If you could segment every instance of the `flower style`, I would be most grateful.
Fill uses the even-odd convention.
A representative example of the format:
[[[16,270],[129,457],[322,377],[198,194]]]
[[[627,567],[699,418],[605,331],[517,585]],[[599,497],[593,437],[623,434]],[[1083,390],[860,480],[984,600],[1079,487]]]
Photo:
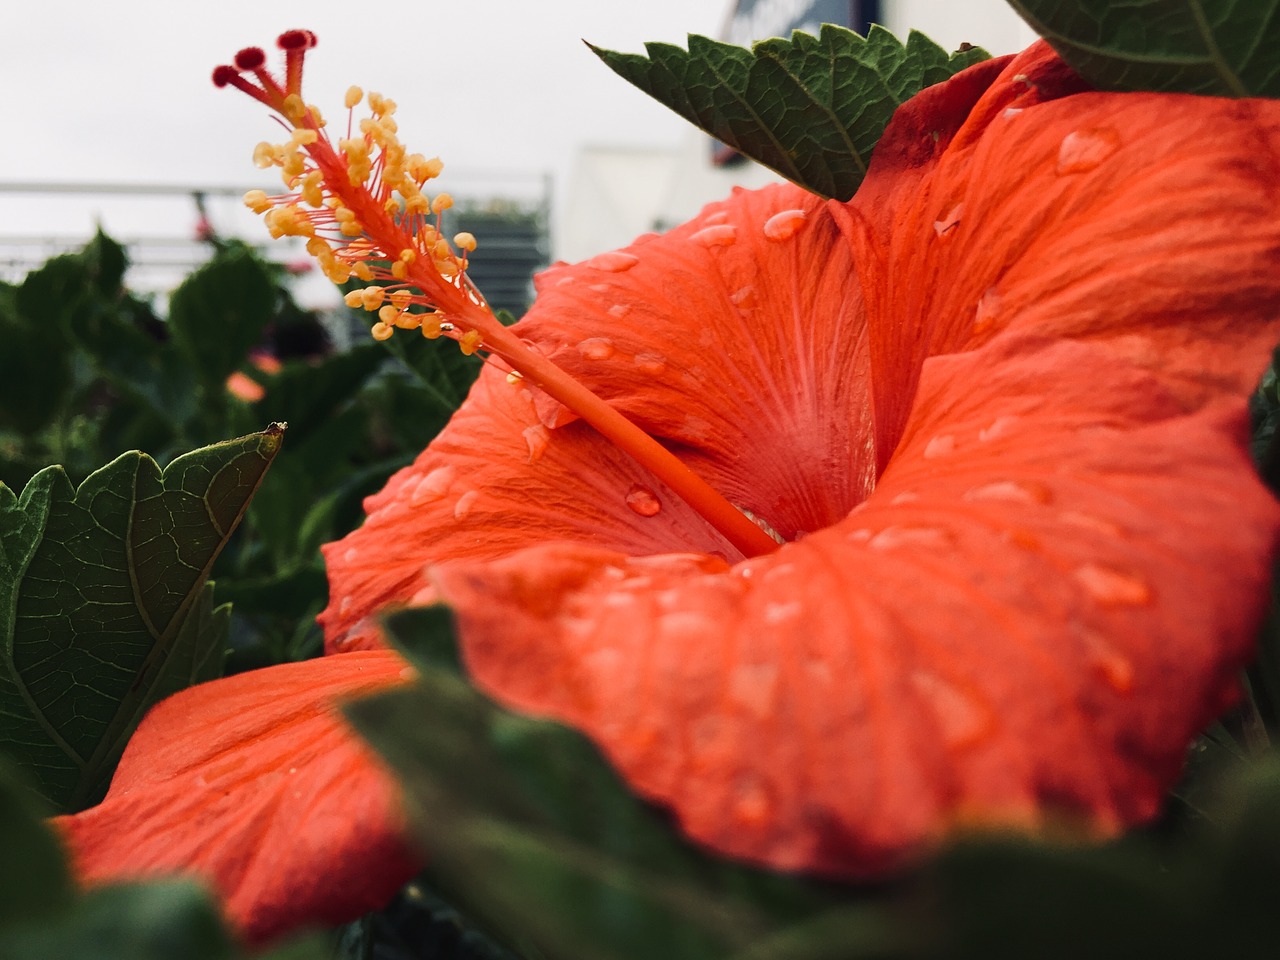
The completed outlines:
[[[332,918],[335,891],[373,861],[307,844],[328,887],[281,922],[264,921],[283,895],[265,862],[232,880],[192,852],[201,844],[243,859],[226,805],[256,808],[263,791],[278,799],[284,760],[231,732],[212,763],[251,765],[219,806],[172,790],[174,758],[153,745],[185,717],[201,721],[233,684],[246,718],[261,708],[272,751],[304,739],[268,716],[281,670],[326,690],[358,663],[393,683],[400,663],[381,647],[375,616],[393,605],[445,601],[455,609],[464,659],[476,684],[506,704],[568,722],[592,736],[637,792],[670,808],[684,832],[718,851],[775,867],[863,877],[910,862],[961,825],[1039,827],[1064,823],[1099,837],[1152,817],[1178,773],[1189,738],[1232,701],[1262,613],[1280,512],[1248,462],[1245,400],[1280,332],[1280,226],[1272,214],[1280,164],[1280,108],[1273,102],[1091,92],[1040,43],[1020,56],[983,63],[916,97],[899,111],[877,149],[865,184],[850,204],[825,203],[790,185],[737,193],[671,233],[539,277],[537,304],[510,334],[558,372],[552,376],[484,328],[479,341],[496,356],[444,433],[369,502],[366,524],[325,551],[331,579],[327,658],[199,686],[165,703],[143,724],[102,807],[62,821],[81,868],[91,878],[126,872],[123,851],[149,833],[183,849],[164,863],[209,873],[254,936],[268,936],[309,914]],[[638,426],[781,546],[771,552],[730,536],[646,461],[595,425],[558,378],[564,375]],[[394,796],[364,757],[320,774],[295,815],[312,818],[326,799]],[[359,825],[403,871],[393,803],[368,814],[329,807],[332,828]],[[242,836],[278,838],[291,824],[259,821]]]

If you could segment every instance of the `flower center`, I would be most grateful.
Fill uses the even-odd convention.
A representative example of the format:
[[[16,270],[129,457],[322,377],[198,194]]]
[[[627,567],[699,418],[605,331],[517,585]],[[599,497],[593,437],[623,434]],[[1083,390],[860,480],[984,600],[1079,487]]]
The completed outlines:
[[[287,193],[275,196],[251,190],[244,202],[263,216],[273,236],[301,236],[329,279],[340,284],[354,278],[374,285],[347,294],[346,303],[378,313],[371,335],[385,340],[398,329],[418,330],[428,338],[449,337],[468,355],[481,349],[573,412],[659,478],[748,557],[775,551],[777,542],[654,439],[578,381],[523,342],[498,320],[467,274],[467,258],[477,245],[471,234],[458,233],[451,243],[443,234],[443,214],[454,202],[446,192],[430,197],[422,189],[443,170],[441,160],[408,153],[397,138],[394,102],[372,92],[367,99],[372,115],[360,122],[357,136],[348,122],[347,138],[331,142],[319,109],[304,102],[301,89],[304,56],[317,40],[309,30],[282,33],[277,42],[286,55],[283,83],[266,70],[266,55],[259,47],[240,50],[231,66],[218,66],[213,74],[214,85],[236,87],[277,113],[291,134],[286,143],[260,143],[253,154],[259,167],[279,167]],[[349,111],[365,99],[360,88],[352,87],[345,98]]]

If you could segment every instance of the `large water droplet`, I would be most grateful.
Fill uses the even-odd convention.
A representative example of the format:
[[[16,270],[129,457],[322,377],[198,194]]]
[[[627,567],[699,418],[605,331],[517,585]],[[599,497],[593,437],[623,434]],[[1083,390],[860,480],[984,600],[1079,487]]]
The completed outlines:
[[[951,748],[962,748],[973,744],[987,736],[990,730],[992,719],[991,711],[983,705],[977,697],[954,683],[934,673],[922,671],[911,675],[912,683],[932,707],[939,723],[944,742]]]
[[[778,676],[777,664],[766,663],[740,664],[733,670],[730,681],[730,693],[733,701],[757,719],[763,719],[770,715],[773,709]]]
[[[964,494],[963,499],[972,502],[996,502],[1027,505],[1044,505],[1051,501],[1052,493],[1045,484],[1035,481],[1016,481],[1008,480],[992,482],[972,488]]]
[[[352,563],[359,557],[359,550],[354,547],[349,547],[343,554],[343,561],[347,563]]]
[[[765,787],[759,779],[753,776],[741,779],[735,789],[731,806],[733,816],[744,826],[756,828],[765,825],[771,817],[773,804]]]
[[[1102,127],[1074,131],[1066,135],[1060,145],[1056,169],[1058,174],[1064,175],[1091,171],[1096,168],[1119,149],[1120,141],[1118,132],[1114,128]]]
[[[1139,576],[1088,562],[1074,570],[1075,579],[1095,601],[1104,606],[1136,606],[1149,604],[1151,600],[1150,586]]]
[[[652,375],[661,374],[666,369],[667,359],[659,354],[651,352],[637,354],[634,358],[634,365],[642,372]]]
[[[972,333],[976,335],[988,332],[996,325],[1001,304],[1001,297],[994,286],[986,290],[976,305]]]
[[[736,239],[736,228],[731,224],[719,224],[706,227],[690,235],[690,240],[709,248],[732,245]]]
[[[535,462],[541,459],[550,443],[551,431],[544,425],[540,423],[526,428],[522,431],[529,454],[529,462]]]
[[[602,271],[615,273],[624,272],[633,268],[639,261],[638,256],[622,251],[610,251],[596,256],[586,261],[585,266]]]
[[[763,230],[765,236],[769,241],[781,242],[789,239],[795,235],[804,224],[806,215],[804,211],[799,209],[783,210],[773,215],[766,220]]]
[[[950,435],[939,435],[932,438],[927,444],[923,452],[923,458],[928,459],[935,459],[949,455],[954,451],[956,444],[954,436]]]
[[[644,517],[654,517],[661,511],[661,502],[653,491],[641,484],[632,484],[625,500],[628,507],[637,514]]]
[[[775,625],[798,617],[804,612],[804,604],[798,600],[790,600],[782,602],[770,602],[765,604],[763,611],[763,617],[766,624]]]
[[[480,495],[478,491],[471,490],[464,493],[457,501],[454,508],[454,518],[460,520],[465,519],[471,512],[479,499]]]
[[[889,550],[904,547],[914,547],[937,550],[944,550],[952,547],[952,538],[948,532],[940,528],[893,525],[885,528],[874,535],[868,542],[868,548],[879,550]]]
[[[1019,417],[1012,415],[1000,416],[987,427],[979,431],[977,439],[981,442],[988,442],[1008,435],[1019,421]]]
[[[416,486],[410,496],[411,505],[420,506],[441,499],[447,494],[456,477],[456,470],[451,464],[429,471]]]
[[[596,361],[609,360],[615,353],[615,346],[612,340],[602,337],[592,337],[580,341],[577,345],[578,352],[586,359]]]
[[[633,309],[631,304],[623,303],[619,303],[611,306],[608,311],[609,315],[617,319],[621,319],[627,316]]]
[[[937,235],[943,237],[951,235],[960,224],[964,203],[957,203],[952,207],[938,220],[934,222],[934,228]]]

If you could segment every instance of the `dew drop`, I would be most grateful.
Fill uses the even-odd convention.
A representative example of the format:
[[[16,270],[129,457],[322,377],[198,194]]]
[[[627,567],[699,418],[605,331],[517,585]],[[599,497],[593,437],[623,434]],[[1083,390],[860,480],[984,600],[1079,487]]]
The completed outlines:
[[[774,664],[768,663],[740,664],[733,671],[730,683],[730,693],[733,701],[757,719],[764,719],[769,716],[773,709],[778,677],[778,667]]]
[[[634,364],[641,372],[652,375],[661,374],[666,368],[667,363],[666,358],[659,354],[650,352],[637,354],[634,358]]]
[[[806,217],[805,212],[799,209],[783,210],[773,215],[766,220],[763,230],[765,236],[769,241],[781,242],[789,239],[795,235],[803,225]]]
[[[877,550],[889,550],[901,547],[914,547],[943,550],[952,546],[952,539],[946,531],[939,528],[892,525],[881,530],[868,541],[868,547]]]
[[[661,502],[653,491],[641,484],[632,484],[628,493],[625,498],[627,506],[634,512],[643,517],[654,517],[661,511]]]
[[[526,428],[522,431],[529,453],[529,462],[535,462],[541,459],[550,443],[551,435],[550,430],[544,425],[540,423]]]
[[[631,304],[622,303],[611,305],[608,311],[609,315],[617,319],[621,319],[625,317],[631,312],[632,308]]]
[[[985,443],[1006,436],[1019,421],[1018,416],[1009,415],[999,417],[987,427],[979,431],[978,440]]]
[[[1119,149],[1120,143],[1119,134],[1113,128],[1103,127],[1073,131],[1061,140],[1056,169],[1059,175],[1087,172],[1096,168]]]
[[[1074,572],[1075,579],[1095,601],[1104,606],[1136,606],[1150,604],[1151,592],[1149,585],[1138,576],[1095,564],[1089,563],[1078,567]]]
[[[912,491],[904,491],[894,496],[890,501],[890,505],[899,505],[919,502],[922,499],[919,493]]]
[[[747,827],[759,827],[765,825],[770,819],[773,805],[763,784],[755,776],[742,779],[736,786],[731,806],[733,815],[738,822]]]
[[[339,604],[338,612],[340,616],[346,615],[353,604],[354,600],[351,596],[344,596]]]
[[[763,611],[763,617],[766,624],[775,625],[798,617],[804,612],[804,604],[796,599],[783,602],[770,602],[765,604]]]
[[[948,236],[960,225],[964,204],[958,202],[940,219],[934,222],[934,230],[939,237]]]
[[[990,287],[984,293],[976,305],[972,330],[972,334],[981,334],[990,330],[996,325],[1001,304],[1001,298],[995,287]]]
[[[358,558],[359,554],[358,548],[350,547],[343,554],[343,561],[346,563],[353,563]]]
[[[993,502],[1029,505],[1044,505],[1051,501],[1052,493],[1044,484],[1032,481],[996,481],[970,489],[964,494],[963,499],[972,502]]]
[[[1011,119],[1022,113],[1024,108],[1009,107],[1003,111],[1002,116],[1005,119]]]
[[[1111,522],[1092,515],[1074,511],[1066,511],[1059,515],[1058,519],[1062,522],[1081,529],[1097,533],[1107,537],[1116,537],[1124,535],[1122,529],[1117,525]]]
[[[716,224],[702,229],[690,235],[689,240],[709,248],[732,245],[736,239],[736,227],[731,224]]]
[[[474,507],[480,496],[479,492],[475,490],[471,490],[464,493],[457,501],[454,508],[454,515],[455,519],[461,520],[470,514]]]
[[[610,251],[593,257],[586,261],[585,266],[601,271],[617,273],[624,272],[633,268],[639,261],[638,256],[622,251]]]
[[[756,291],[754,286],[750,285],[746,285],[733,292],[730,296],[731,302],[736,306],[743,309],[748,309],[752,306],[751,302],[754,298]]]
[[[933,709],[940,725],[943,739],[950,748],[961,748],[972,745],[985,737],[989,732],[992,720],[990,711],[973,695],[950,681],[930,672],[918,672],[912,675],[912,683]]]
[[[609,360],[615,353],[615,347],[612,340],[602,337],[592,337],[580,341],[577,345],[578,352],[586,359],[596,361]]]
[[[725,223],[728,219],[728,212],[724,210],[719,210],[706,216],[703,222],[709,225],[716,225]]]
[[[451,464],[433,470],[427,473],[414,489],[410,497],[410,501],[413,506],[419,506],[442,499],[448,492],[456,478],[456,470]]]
[[[954,451],[956,444],[953,435],[939,435],[932,438],[927,444],[923,452],[923,458],[928,459],[934,459],[949,455]]]
[[[1118,694],[1127,695],[1134,689],[1135,669],[1131,660],[1116,650],[1109,641],[1095,632],[1090,631],[1082,635],[1088,661],[1101,679]]]

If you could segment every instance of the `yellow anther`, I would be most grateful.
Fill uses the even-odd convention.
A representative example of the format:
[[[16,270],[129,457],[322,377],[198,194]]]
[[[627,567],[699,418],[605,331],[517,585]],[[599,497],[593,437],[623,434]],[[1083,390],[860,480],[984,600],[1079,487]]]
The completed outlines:
[[[360,293],[362,301],[362,305],[366,311],[372,311],[379,308],[385,299],[386,292],[384,288],[380,286],[371,286],[363,289]],[[362,263],[357,266],[367,266]]]
[[[419,194],[405,201],[405,214],[412,215],[418,214],[425,215],[430,212],[430,198],[424,194]]]
[[[306,156],[298,150],[296,146],[290,145],[284,149],[284,159],[282,167],[282,176],[287,184],[294,178],[301,176],[306,171]]]
[[[307,108],[311,115],[313,121],[318,128],[324,128],[327,124],[318,106],[314,104],[309,104]]]
[[[346,306],[355,309],[363,306],[363,296],[364,290],[353,290],[345,294],[343,299]]]
[[[460,232],[454,236],[453,241],[455,246],[468,252],[473,252],[477,247],[477,241],[474,235],[469,232]]]
[[[313,144],[318,141],[318,135],[317,131],[310,129],[300,128],[294,130],[291,136],[292,142],[298,146],[305,146]]]
[[[313,170],[304,177],[301,184],[300,193],[304,201],[313,207],[321,207],[324,201],[323,184],[323,174],[318,170]]]
[[[405,280],[408,276],[408,264],[402,261],[395,261],[391,266],[390,270],[393,277],[399,280]]]
[[[399,256],[399,260],[407,263],[411,263],[415,261],[417,257],[417,251],[411,248],[406,248],[401,250]]]
[[[336,206],[333,211],[334,218],[340,223],[350,222],[356,219],[356,213],[349,208],[344,206]]]
[[[394,324],[401,311],[397,309],[394,305],[386,304],[379,309],[378,313],[379,321],[385,324]]]
[[[423,336],[429,339],[435,339],[441,336],[443,332],[442,327],[442,322],[437,314],[433,313],[424,315],[421,329]]]
[[[251,190],[246,193],[243,198],[244,204],[257,214],[263,214],[272,208],[273,204],[267,194],[262,190]]]
[[[452,257],[452,250],[447,241],[442,238],[435,239],[432,249],[432,252],[435,258],[442,260]]]
[[[336,259],[329,261],[321,266],[328,279],[335,284],[341,284],[345,283],[350,279],[351,273],[350,266],[344,262]]]
[[[482,344],[482,337],[478,330],[468,330],[458,341],[462,353],[466,355],[472,355],[479,349]]]
[[[439,193],[432,202],[432,210],[436,215],[440,214],[443,210],[451,208],[454,204],[453,198],[447,193]]]
[[[359,261],[353,265],[352,270],[353,275],[362,281],[370,283],[374,278],[371,268],[363,261]]]
[[[415,329],[422,325],[424,315],[412,313],[405,311],[398,316],[395,323],[395,326],[402,329]]]
[[[401,203],[393,197],[389,197],[384,203],[384,210],[389,214],[394,215],[401,212]]]
[[[282,150],[278,145],[263,141],[256,145],[253,152],[253,162],[258,168],[263,169],[280,163]]]
[[[458,264],[452,260],[437,260],[435,263],[437,270],[443,277],[451,278],[457,275],[460,271]]]
[[[362,138],[340,139],[338,146],[347,156],[349,162],[363,162],[369,158],[369,144]]]
[[[306,242],[306,251],[313,257],[320,259],[328,256],[332,256],[332,251],[328,244],[324,239],[317,237],[313,237]]]
[[[346,109],[351,109],[358,105],[363,97],[363,90],[358,86],[353,85],[348,88],[345,95],[344,102]]]
[[[412,300],[413,294],[407,289],[399,289],[390,293],[387,298],[390,303],[400,310],[407,309]]]
[[[295,122],[301,121],[306,116],[307,106],[298,94],[290,94],[284,99],[281,112],[289,119]]]
[[[370,333],[375,340],[384,341],[390,338],[394,332],[394,327],[382,322],[377,322],[371,328]]]
[[[340,232],[343,236],[352,237],[357,237],[363,235],[364,231],[363,225],[357,219],[341,223]]]

